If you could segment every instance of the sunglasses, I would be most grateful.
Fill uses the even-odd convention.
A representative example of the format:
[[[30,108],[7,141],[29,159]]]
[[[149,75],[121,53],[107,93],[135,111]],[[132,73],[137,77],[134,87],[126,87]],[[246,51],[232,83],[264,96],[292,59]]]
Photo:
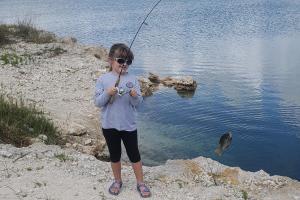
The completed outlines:
[[[128,59],[120,58],[116,58],[113,60],[116,60],[120,65],[121,63],[121,65],[126,63],[127,65],[131,65],[132,64],[132,60],[130,59],[126,60]]]

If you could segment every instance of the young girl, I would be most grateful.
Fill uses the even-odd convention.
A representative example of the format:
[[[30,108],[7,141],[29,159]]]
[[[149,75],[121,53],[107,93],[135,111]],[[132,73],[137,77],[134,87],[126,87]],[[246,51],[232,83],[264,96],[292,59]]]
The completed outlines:
[[[111,69],[111,71],[99,77],[96,84],[95,101],[95,105],[102,108],[101,113],[102,130],[109,150],[112,170],[115,180],[109,188],[109,193],[117,196],[120,192],[122,187],[121,168],[121,164],[120,160],[121,156],[121,141],[123,141],[125,148],[135,174],[137,185],[137,189],[142,197],[150,197],[151,195],[150,191],[143,181],[143,177],[142,164],[138,147],[136,120],[136,107],[141,103],[143,99],[141,95],[140,87],[137,78],[127,72],[129,65],[131,65],[134,58],[132,51],[124,44],[119,43],[113,45],[110,50],[108,59]]]

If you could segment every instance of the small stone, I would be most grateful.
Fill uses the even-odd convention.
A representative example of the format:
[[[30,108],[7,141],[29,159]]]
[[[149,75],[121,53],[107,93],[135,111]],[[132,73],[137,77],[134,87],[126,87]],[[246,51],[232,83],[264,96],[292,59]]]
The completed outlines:
[[[77,124],[74,123],[70,129],[68,130],[68,134],[70,135],[77,136],[81,136],[86,134],[87,132],[87,128],[81,125]]]
[[[90,162],[91,161],[94,161],[95,159],[95,157],[89,157]]]
[[[91,139],[87,139],[84,143],[85,145],[89,145],[92,144],[92,140]]]
[[[59,167],[63,166],[62,165],[62,163],[60,162],[55,162],[54,166]]]
[[[38,139],[39,139],[44,142],[48,140],[48,137],[46,135],[42,134],[41,133],[38,137]]]
[[[78,143],[75,143],[72,145],[75,149],[78,145]]]
[[[65,146],[67,147],[71,147],[73,145],[70,143],[66,143]]]
[[[0,150],[0,155],[3,157],[7,158],[11,158],[13,155],[13,154],[7,151],[3,150],[1,152]]]
[[[77,39],[73,37],[66,37],[62,38],[61,42],[66,44],[73,45],[77,42]]]
[[[21,74],[25,74],[27,73],[23,70],[22,70],[17,71]]]
[[[90,173],[92,176],[96,176],[97,174],[94,172],[90,172]]]

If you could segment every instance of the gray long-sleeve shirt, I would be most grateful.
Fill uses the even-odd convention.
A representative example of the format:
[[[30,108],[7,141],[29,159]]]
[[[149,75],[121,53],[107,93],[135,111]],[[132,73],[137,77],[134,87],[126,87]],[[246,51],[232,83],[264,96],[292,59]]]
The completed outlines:
[[[102,108],[101,113],[101,118],[102,128],[108,129],[113,128],[119,130],[132,131],[137,129],[136,124],[136,107],[142,102],[143,98],[141,94],[139,83],[136,77],[127,73],[121,76],[120,81],[118,88],[123,89],[124,93],[122,96],[116,94],[113,103],[109,103],[110,96],[107,92],[107,89],[114,86],[118,78],[118,74],[114,72],[109,72],[99,77],[96,83],[96,89],[94,98],[94,102],[96,106]],[[135,89],[138,95],[137,97],[133,97],[129,95],[130,89]]]

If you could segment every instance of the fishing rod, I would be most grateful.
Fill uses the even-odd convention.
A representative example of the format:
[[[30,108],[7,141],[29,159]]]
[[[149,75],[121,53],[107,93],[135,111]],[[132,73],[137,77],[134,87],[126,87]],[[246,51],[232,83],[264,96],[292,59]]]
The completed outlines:
[[[148,17],[157,6],[162,0],[158,0],[160,1],[157,1],[155,5],[153,6],[144,19],[140,25],[132,40],[130,44],[129,49],[130,50],[136,38],[142,27],[145,23]],[[123,67],[122,67],[120,72],[118,76],[118,78],[115,84],[115,86],[117,89],[120,82],[121,75],[123,71]],[[109,100],[109,104],[110,103],[112,104],[115,98],[115,96],[111,96]]]
[[[143,21],[140,25],[131,43],[129,47],[130,50],[132,46],[134,41],[135,41],[136,38],[141,28],[145,23],[145,21],[146,21],[148,17],[152,12],[155,8],[162,0],[161,0],[157,1],[157,2],[152,8],[148,14],[146,16]]]

